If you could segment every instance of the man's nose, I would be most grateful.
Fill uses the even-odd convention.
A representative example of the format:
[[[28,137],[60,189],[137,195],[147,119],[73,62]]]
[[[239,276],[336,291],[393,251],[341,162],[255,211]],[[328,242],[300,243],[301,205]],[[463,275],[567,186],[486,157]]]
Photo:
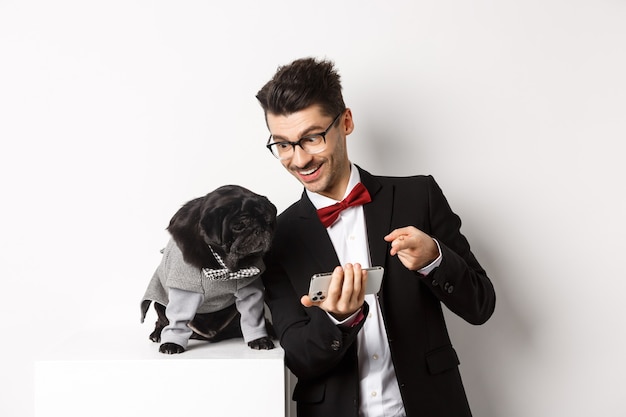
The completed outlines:
[[[292,159],[292,163],[297,166],[300,167],[304,167],[308,163],[312,156],[303,150],[300,146],[296,145],[294,147]]]

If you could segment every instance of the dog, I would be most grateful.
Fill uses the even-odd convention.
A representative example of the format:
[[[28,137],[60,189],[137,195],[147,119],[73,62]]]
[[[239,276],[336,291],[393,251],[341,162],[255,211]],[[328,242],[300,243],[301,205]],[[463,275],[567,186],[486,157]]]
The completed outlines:
[[[189,339],[198,339],[213,342],[242,336],[250,348],[269,350],[275,347],[270,336],[271,326],[264,313],[264,289],[259,278],[264,269],[263,257],[270,248],[276,223],[277,209],[267,198],[238,185],[224,185],[204,196],[187,202],[173,215],[167,228],[172,237],[163,251],[163,257],[152,277],[141,303],[141,320],[142,324],[152,301],[157,314],[155,328],[149,337],[155,343],[163,342],[158,351],[167,354],[178,354],[186,350]]]

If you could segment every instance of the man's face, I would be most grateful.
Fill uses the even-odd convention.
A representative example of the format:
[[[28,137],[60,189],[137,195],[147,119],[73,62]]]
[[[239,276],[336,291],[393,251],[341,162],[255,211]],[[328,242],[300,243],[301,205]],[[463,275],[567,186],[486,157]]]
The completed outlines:
[[[350,109],[346,109],[341,115],[336,123],[326,132],[326,147],[322,152],[314,154],[308,154],[300,146],[296,146],[291,157],[280,161],[287,170],[310,191],[338,200],[342,199],[348,183],[350,174],[350,162],[348,158],[346,146],[346,136],[351,133],[354,128]],[[276,141],[282,141],[297,142],[301,137],[322,132],[326,129],[333,120],[334,116],[326,116],[320,111],[320,107],[315,105],[288,115],[267,114],[267,123],[270,131]]]

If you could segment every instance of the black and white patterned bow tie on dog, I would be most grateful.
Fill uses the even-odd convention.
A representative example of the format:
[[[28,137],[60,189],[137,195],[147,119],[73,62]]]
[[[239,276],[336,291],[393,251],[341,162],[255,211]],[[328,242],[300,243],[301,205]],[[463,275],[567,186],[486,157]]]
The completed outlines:
[[[251,277],[256,275],[260,273],[260,269],[256,267],[253,267],[241,269],[235,272],[231,272],[226,266],[221,257],[209,246],[209,248],[215,258],[222,268],[220,269],[215,269],[203,268],[203,272],[206,278],[212,280],[224,280],[239,279]]]

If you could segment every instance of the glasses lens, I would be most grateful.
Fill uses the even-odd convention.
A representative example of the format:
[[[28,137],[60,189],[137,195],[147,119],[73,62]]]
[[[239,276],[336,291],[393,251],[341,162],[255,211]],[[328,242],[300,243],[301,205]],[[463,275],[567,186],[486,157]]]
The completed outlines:
[[[305,137],[300,140],[300,145],[304,151],[310,154],[315,154],[321,152],[325,149],[326,145],[323,135],[314,135]]]
[[[324,135],[313,135],[301,138],[298,144],[304,151],[309,154],[316,154],[325,150],[326,146]],[[287,142],[276,142],[268,145],[268,147],[271,151],[273,155],[279,159],[287,159],[293,156],[294,150],[294,144]]]
[[[283,159],[288,157],[292,154],[293,148],[288,142],[280,143],[282,142],[278,142],[269,145],[269,148],[274,156],[280,159]]]

